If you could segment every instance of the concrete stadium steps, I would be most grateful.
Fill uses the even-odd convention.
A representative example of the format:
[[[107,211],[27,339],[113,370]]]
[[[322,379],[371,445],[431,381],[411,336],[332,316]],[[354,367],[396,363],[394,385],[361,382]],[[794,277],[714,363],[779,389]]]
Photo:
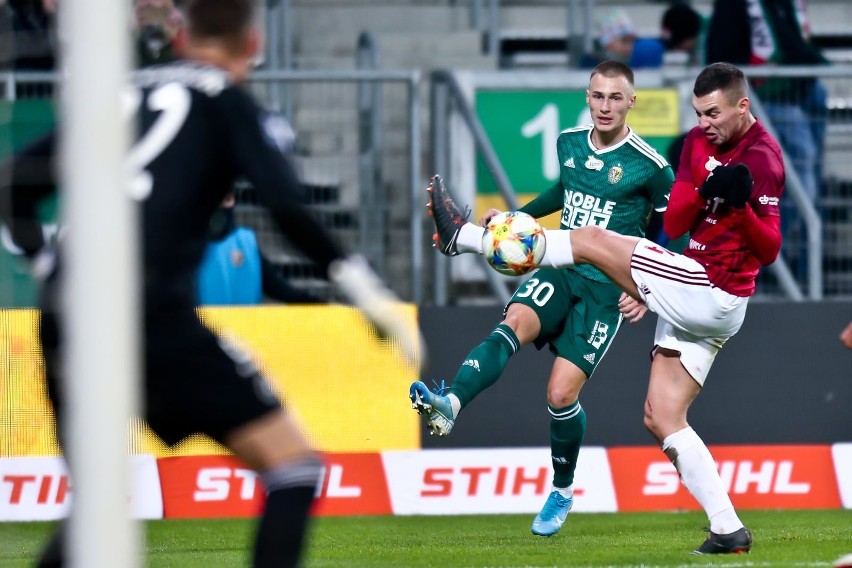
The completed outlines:
[[[310,185],[318,185],[335,187],[339,193],[338,202],[344,205],[353,207],[357,205],[357,195],[350,195],[351,192],[347,191],[345,180],[356,180],[358,176],[358,159],[356,155],[346,156],[332,154],[326,155],[294,156],[294,162],[303,182]]]
[[[825,224],[825,240],[826,244],[824,253],[825,259],[843,260],[848,263],[847,269],[852,268],[852,218],[844,222],[830,223]],[[849,206],[852,211],[852,201]]]
[[[393,53],[379,52],[377,69],[394,70],[402,70],[417,69],[426,70],[436,68],[480,69],[492,69],[497,68],[493,58],[475,53],[458,53],[450,55],[439,55],[408,50],[401,50]],[[355,68],[355,55],[336,56],[327,54],[295,54],[294,59],[296,69],[321,70],[347,70]],[[412,37],[412,42],[417,43],[421,39]]]
[[[511,33],[515,33],[524,31],[533,32],[537,30],[557,30],[564,35],[567,28],[568,2],[564,2],[560,5],[540,6],[508,5],[501,8],[500,13],[501,29]],[[660,31],[660,23],[663,12],[667,9],[667,4],[660,2],[646,2],[625,6],[623,2],[619,4],[608,4],[599,1],[593,17],[596,18],[617,7],[623,7],[628,14],[640,35],[647,36],[658,36]],[[703,14],[710,14],[709,9],[705,12],[697,3],[694,7]]]
[[[303,128],[298,131],[296,144],[297,152],[304,154],[356,154],[358,150],[358,132],[349,130],[336,132],[331,130],[316,127],[311,129]]]
[[[419,27],[416,20],[416,15],[412,15],[409,24],[393,30],[376,29],[365,25],[355,34],[320,36],[311,35],[299,40],[296,45],[297,51],[305,56],[316,54],[324,54],[341,58],[354,57],[356,53],[358,37],[362,31],[369,31],[373,36],[380,53],[384,55],[404,51],[410,51],[430,55],[440,55],[451,56],[460,53],[475,53],[481,50],[482,36],[479,31],[467,29],[455,31],[447,31],[439,28]]]
[[[366,2],[362,3],[345,1],[340,2],[335,6],[329,6],[313,0],[302,2],[292,2],[293,30],[298,34],[297,49],[322,36],[337,35],[344,44],[350,39],[356,39],[362,30],[369,30],[373,32],[398,32],[410,30],[433,31],[443,34],[458,31],[466,31],[470,29],[470,8],[466,6],[453,6],[447,3],[422,3],[418,5],[401,2]]]
[[[852,162],[849,158],[852,153],[852,122],[841,124],[830,124],[826,131],[825,152],[823,166],[824,175],[827,179],[832,177],[841,179],[852,180]]]
[[[292,120],[293,125],[297,132],[301,130],[313,130],[318,127],[334,129],[347,127],[357,130],[359,114],[354,102],[349,106],[344,106],[329,108],[323,104],[314,107],[310,103],[306,102],[299,105],[294,105]],[[382,127],[386,129],[393,128],[407,128],[410,118],[407,105],[401,100],[398,105],[389,104],[385,100],[383,106]]]
[[[496,69],[496,57],[483,56],[483,34],[470,28],[471,7],[453,2],[371,2],[297,1],[292,2],[295,66],[303,70],[332,70],[355,69],[358,37],[367,30],[375,40],[377,68],[389,70],[420,69],[424,74],[435,68]],[[358,246],[361,235],[358,229],[362,196],[359,178],[359,119],[356,84],[320,83],[293,84],[286,93],[292,105],[291,121],[297,134],[297,165],[306,183],[335,186],[337,214],[348,213],[354,220],[354,229],[335,227],[334,232],[351,246]],[[380,157],[381,187],[371,188],[382,200],[380,215],[388,224],[384,263],[385,277],[404,298],[412,289],[410,269],[410,178],[408,90],[406,85],[393,83],[382,86],[381,128],[382,150]],[[422,148],[428,148],[428,80],[420,84]],[[294,275],[307,272],[279,246],[279,259]]]

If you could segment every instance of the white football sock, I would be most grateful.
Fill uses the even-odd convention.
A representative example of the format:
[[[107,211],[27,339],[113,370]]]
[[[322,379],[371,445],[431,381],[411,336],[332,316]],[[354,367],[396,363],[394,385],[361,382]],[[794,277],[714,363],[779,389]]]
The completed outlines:
[[[482,236],[485,229],[467,221],[461,228],[456,242],[456,246],[459,253],[473,253],[482,254]]]
[[[540,263],[541,267],[552,267],[559,268],[575,264],[570,237],[571,230],[549,230],[545,229],[546,247],[545,253]]]
[[[703,441],[690,426],[666,437],[663,441],[662,450],[669,456],[679,473],[684,485],[704,509],[711,524],[711,531],[717,534],[728,534],[740,529],[744,526],[738,517],[724,486],[713,458]]]
[[[450,401],[453,414],[453,418],[457,417],[461,409],[461,405],[460,401],[456,395],[450,392],[447,396]]]
[[[566,498],[571,498],[573,495],[573,489],[574,485],[572,484],[567,487],[563,488],[552,486],[551,492],[555,491],[559,493]]]

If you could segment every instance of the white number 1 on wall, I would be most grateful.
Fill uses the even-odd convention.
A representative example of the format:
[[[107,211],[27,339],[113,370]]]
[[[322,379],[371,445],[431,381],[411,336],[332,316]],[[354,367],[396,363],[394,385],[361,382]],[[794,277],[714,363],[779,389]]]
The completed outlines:
[[[526,138],[532,138],[541,134],[542,175],[550,181],[559,177],[559,166],[557,153],[555,148],[559,130],[559,113],[556,104],[549,103],[545,105],[537,115],[522,125],[521,134]]]

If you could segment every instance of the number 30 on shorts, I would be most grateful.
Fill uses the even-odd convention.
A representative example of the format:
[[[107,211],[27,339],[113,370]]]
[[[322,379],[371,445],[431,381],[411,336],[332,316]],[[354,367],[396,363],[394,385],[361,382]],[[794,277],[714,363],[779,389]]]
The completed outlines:
[[[522,287],[520,291],[516,293],[516,297],[523,298],[530,297],[533,302],[539,306],[544,306],[552,296],[555,290],[553,285],[548,282],[542,282],[537,278],[530,278]]]

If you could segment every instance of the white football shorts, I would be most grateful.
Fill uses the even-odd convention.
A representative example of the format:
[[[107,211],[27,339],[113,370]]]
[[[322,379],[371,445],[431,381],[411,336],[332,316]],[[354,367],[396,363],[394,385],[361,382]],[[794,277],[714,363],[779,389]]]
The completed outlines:
[[[635,248],[631,260],[631,275],[647,307],[659,316],[655,334],[655,348],[665,348],[680,352],[681,363],[695,380],[702,386],[717,353],[728,339],[737,333],[743,323],[749,298],[732,295],[712,285],[703,266],[694,260],[672,252],[646,239],[640,239]]]

